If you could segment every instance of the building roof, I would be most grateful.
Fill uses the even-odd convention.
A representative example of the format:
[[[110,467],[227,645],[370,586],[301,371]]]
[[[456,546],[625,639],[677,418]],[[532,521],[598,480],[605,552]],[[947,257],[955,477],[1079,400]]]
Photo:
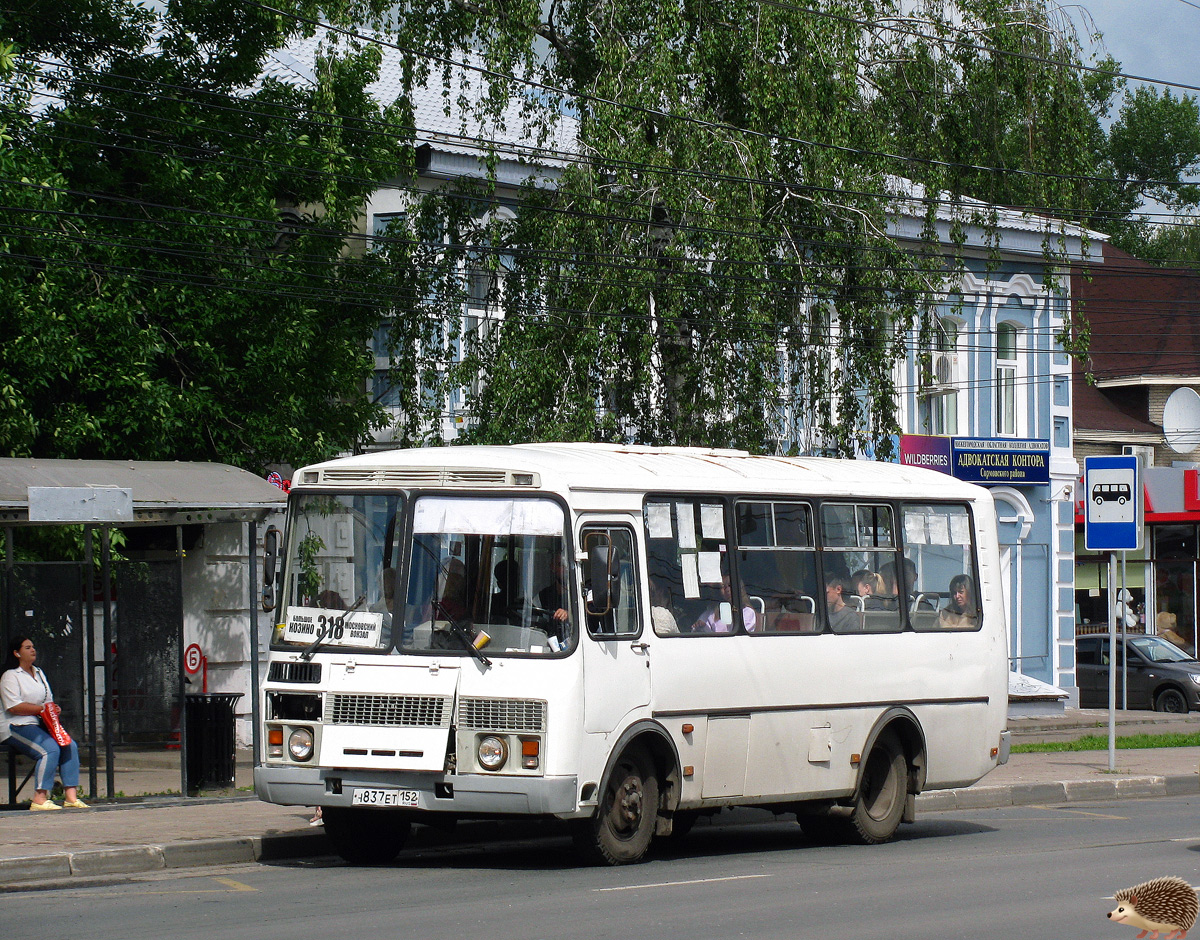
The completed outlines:
[[[282,490],[248,471],[224,464],[191,462],[119,460],[79,460],[0,458],[0,522],[6,525],[40,524],[30,520],[30,488],[59,488],[66,497],[68,490],[128,490],[132,498],[132,521],[116,524],[177,524],[261,520],[270,513],[284,508],[286,497]]]
[[[1072,269],[1071,286],[1077,313],[1087,320],[1091,329],[1089,368],[1100,386],[1144,384],[1148,377],[1177,380],[1181,384],[1193,384],[1200,375],[1200,274],[1184,269],[1160,267],[1140,260],[1106,243],[1102,247],[1104,263],[1085,272],[1078,268]]]
[[[1087,382],[1084,370],[1076,361],[1073,368],[1073,423],[1077,433],[1091,431],[1130,435],[1153,435],[1156,440],[1161,440],[1163,432],[1161,427],[1123,411],[1096,386]]]

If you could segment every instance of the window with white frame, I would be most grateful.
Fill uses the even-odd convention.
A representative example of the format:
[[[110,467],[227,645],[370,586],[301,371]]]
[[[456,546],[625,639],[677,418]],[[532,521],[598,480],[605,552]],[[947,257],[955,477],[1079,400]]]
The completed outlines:
[[[1018,396],[1017,392],[1018,376],[1018,329],[1011,323],[1000,323],[996,330],[996,400],[995,433],[999,435],[1015,436],[1018,432]]]
[[[921,396],[918,419],[921,433],[933,435],[954,435],[958,433],[958,350],[960,326],[954,319],[943,318],[939,320],[937,336],[923,369]]]

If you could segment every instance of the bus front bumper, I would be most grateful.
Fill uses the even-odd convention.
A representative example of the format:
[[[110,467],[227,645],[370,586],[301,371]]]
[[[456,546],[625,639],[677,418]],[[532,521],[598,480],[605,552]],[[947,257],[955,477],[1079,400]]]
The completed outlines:
[[[267,802],[285,805],[324,806],[352,806],[354,790],[391,790],[416,791],[416,803],[400,807],[413,812],[494,815],[571,815],[577,811],[578,780],[576,776],[546,777],[459,775],[409,773],[384,774],[379,772],[265,765],[254,769],[255,791],[259,798]]]

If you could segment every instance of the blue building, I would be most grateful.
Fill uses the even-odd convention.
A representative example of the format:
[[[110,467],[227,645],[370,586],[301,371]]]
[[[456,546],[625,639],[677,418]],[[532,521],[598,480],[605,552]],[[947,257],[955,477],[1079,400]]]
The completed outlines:
[[[1002,211],[990,258],[981,231],[968,232],[966,269],[955,296],[947,297],[939,313],[939,331],[929,348],[914,349],[898,384],[903,390],[901,460],[930,467],[990,487],[997,502],[1006,606],[1009,614],[1011,671],[1074,694],[1074,484],[1079,472],[1072,448],[1072,360],[1060,341],[1069,324],[1071,280],[1067,269],[1048,270],[1042,256],[1042,220]],[[1059,245],[1069,260],[1100,262],[1097,246],[1083,237],[1089,233],[1067,230]],[[901,220],[896,229],[903,235],[913,220]]]

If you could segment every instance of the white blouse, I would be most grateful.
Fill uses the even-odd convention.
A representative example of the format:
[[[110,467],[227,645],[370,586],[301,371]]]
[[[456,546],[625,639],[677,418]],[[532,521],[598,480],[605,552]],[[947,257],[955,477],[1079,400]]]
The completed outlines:
[[[7,670],[0,677],[0,741],[8,738],[10,725],[23,725],[38,724],[40,720],[38,715],[14,715],[9,712],[10,708],[23,702],[43,704],[54,699],[44,672],[34,665],[34,676],[30,676],[25,670],[19,667]]]

